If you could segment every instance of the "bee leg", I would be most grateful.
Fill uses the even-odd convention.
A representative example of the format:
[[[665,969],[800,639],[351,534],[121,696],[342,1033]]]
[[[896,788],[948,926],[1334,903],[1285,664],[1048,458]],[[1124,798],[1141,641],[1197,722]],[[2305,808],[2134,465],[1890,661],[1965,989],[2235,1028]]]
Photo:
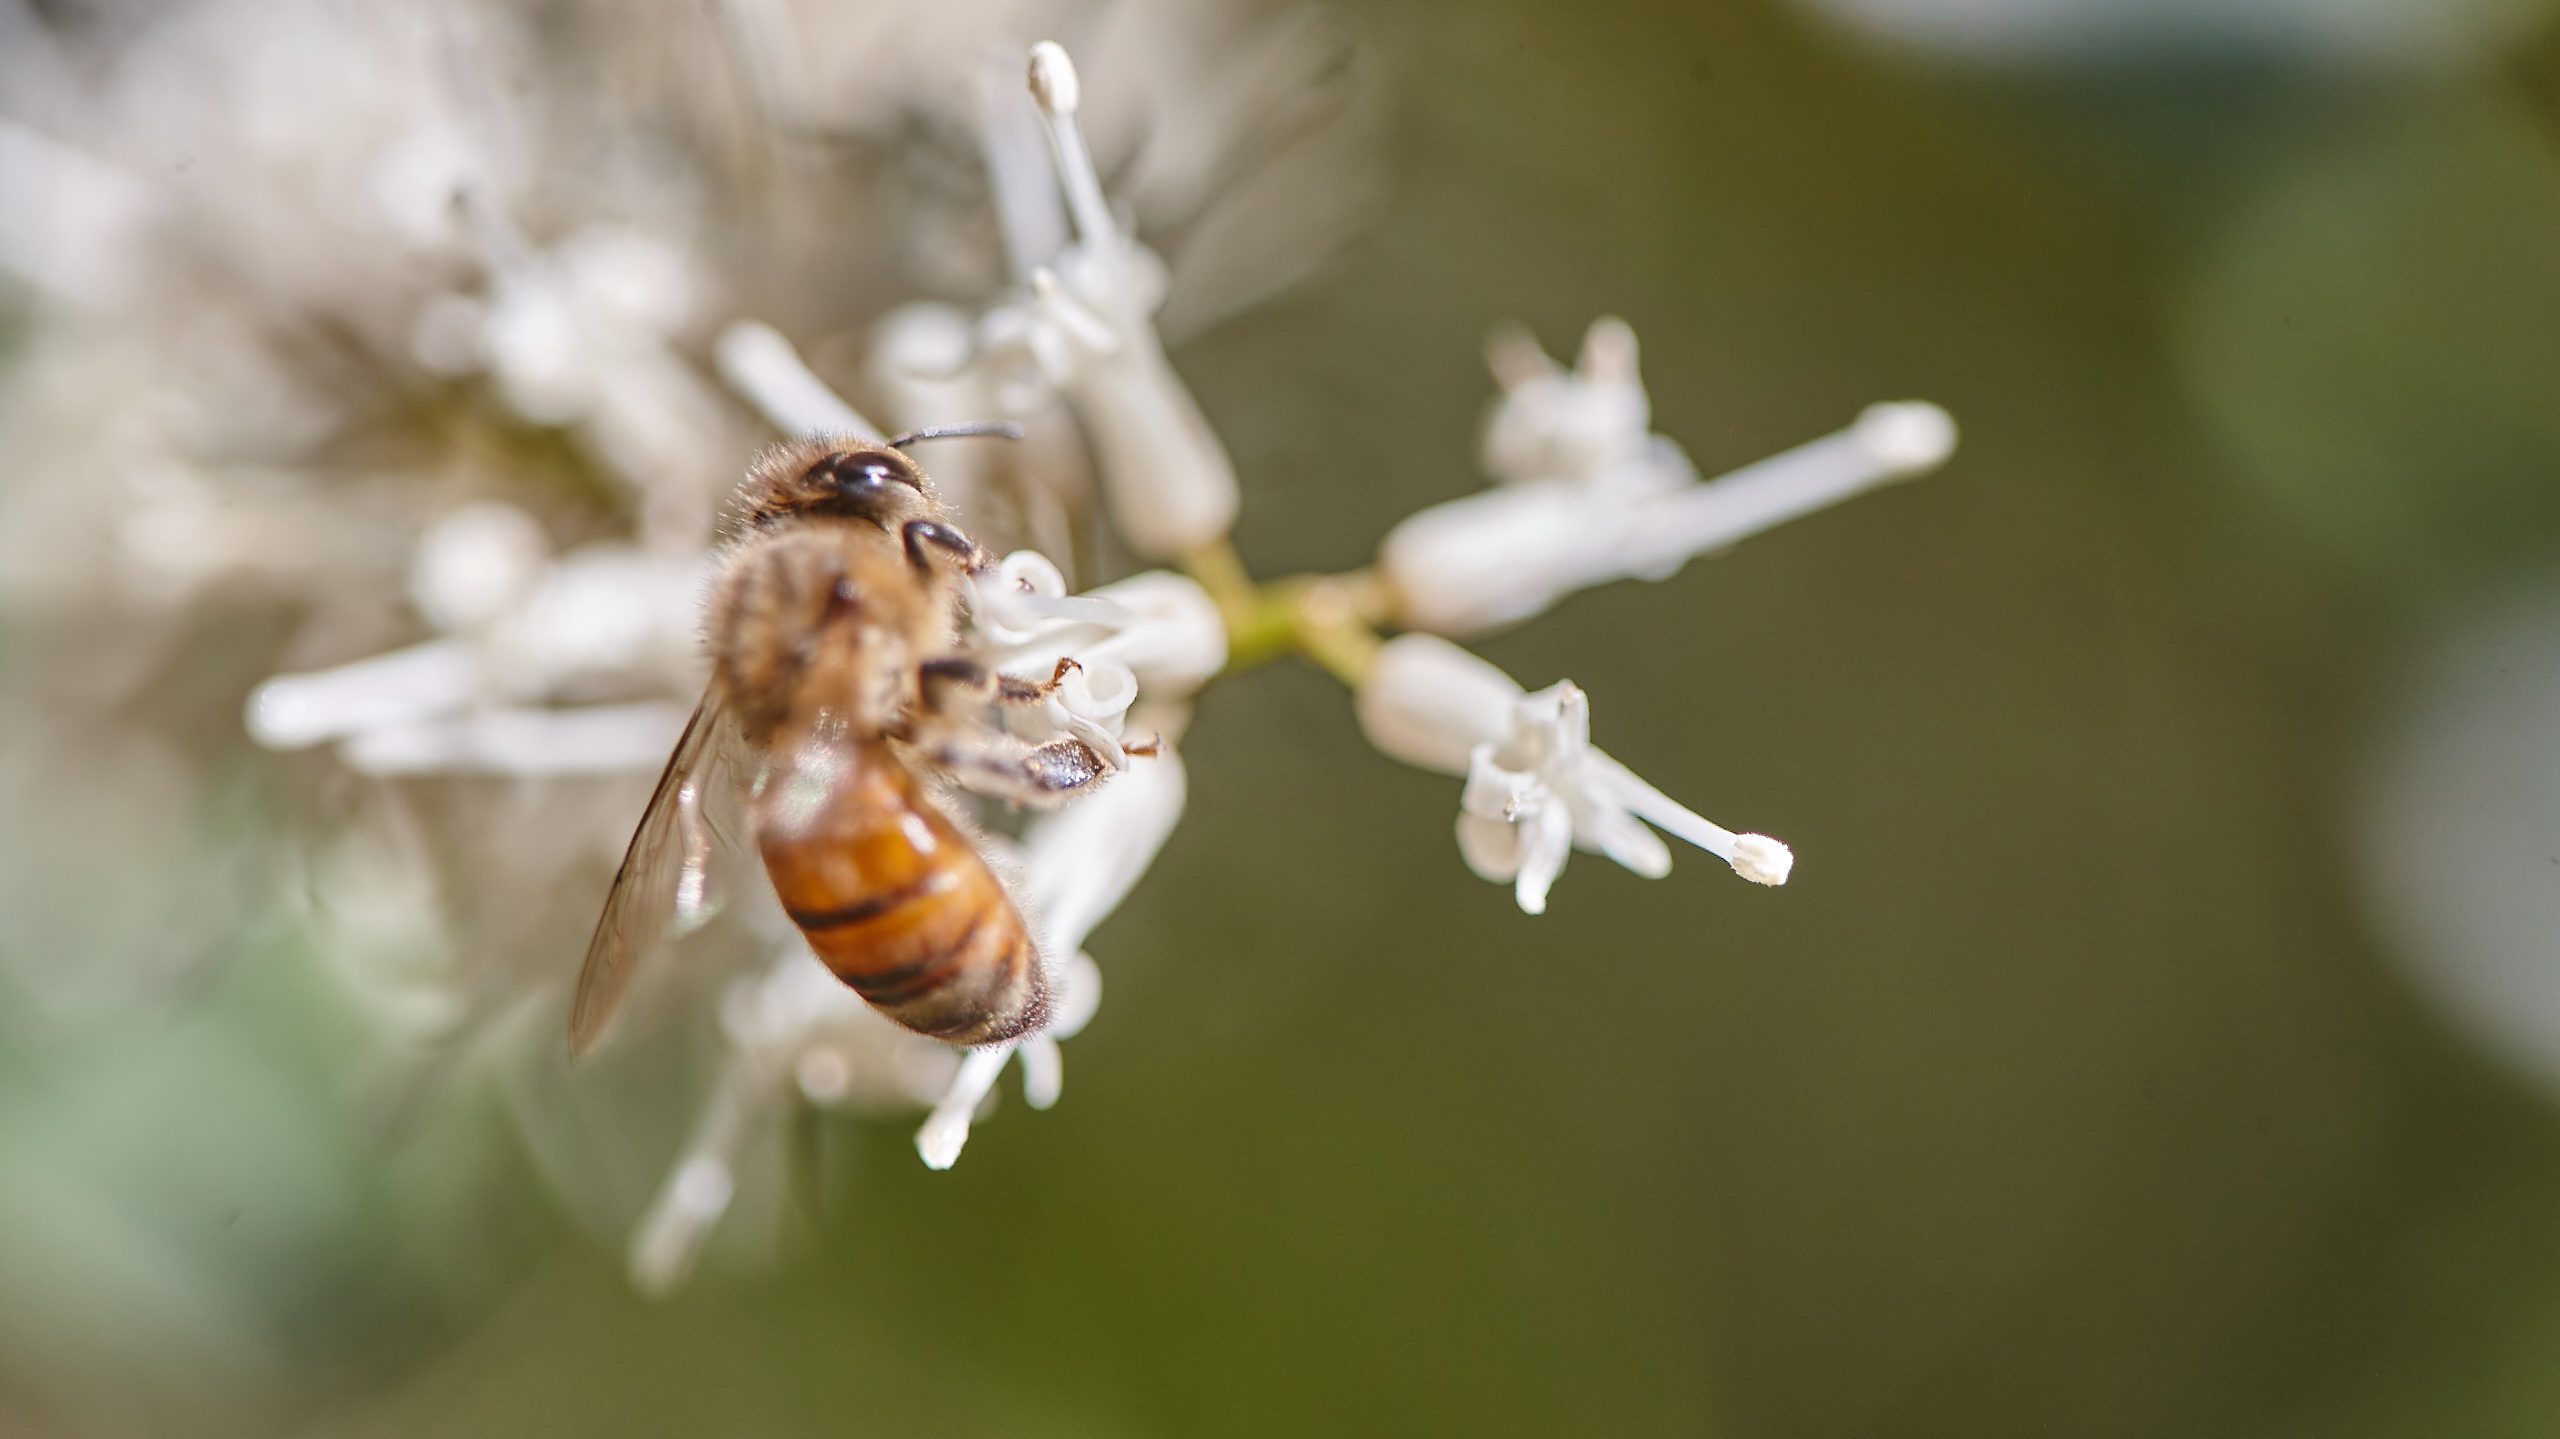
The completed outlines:
[[[1000,734],[967,741],[944,738],[918,746],[926,759],[968,790],[1027,806],[1049,808],[1091,788],[1111,771],[1101,757],[1081,740],[1065,738],[1029,747]]]
[[[1069,736],[1032,746],[995,724],[984,706],[1036,703],[1053,693],[1065,676],[1082,668],[1074,659],[1061,659],[1045,683],[999,675],[975,659],[956,656],[926,662],[918,667],[918,706],[900,737],[966,789],[1018,804],[1047,807],[1088,788],[1109,773],[1111,766],[1084,741]]]
[[[918,666],[918,689],[923,708],[930,714],[940,715],[951,711],[958,700],[984,702],[992,698],[1000,681],[983,663],[967,657],[952,656],[924,662]]]
[[[926,662],[919,666],[920,692],[928,709],[937,713],[947,710],[955,698],[1003,704],[1037,703],[1055,691],[1066,675],[1082,669],[1074,659],[1061,659],[1046,682],[1036,682],[992,672],[983,663],[964,657],[950,657]]]
[[[1047,682],[1033,682],[1010,676],[998,676],[996,698],[1003,703],[1033,703],[1045,699],[1058,688],[1068,674],[1082,671],[1082,666],[1072,658],[1060,658]]]
[[[974,574],[988,567],[992,558],[954,526],[936,520],[913,520],[902,526],[901,537],[909,563],[920,570],[929,569],[927,547],[939,548],[959,559],[967,572]]]

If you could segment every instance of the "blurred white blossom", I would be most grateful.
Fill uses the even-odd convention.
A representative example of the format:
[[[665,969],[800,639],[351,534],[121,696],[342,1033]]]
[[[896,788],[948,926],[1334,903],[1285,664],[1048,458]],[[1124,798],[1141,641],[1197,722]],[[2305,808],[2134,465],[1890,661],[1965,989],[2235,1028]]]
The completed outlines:
[[[537,523],[500,502],[479,502],[453,511],[423,535],[408,581],[412,604],[442,637],[328,670],[279,676],[260,685],[249,698],[248,730],[260,743],[283,750],[334,741],[351,766],[377,774],[432,771],[531,774],[654,769],[682,728],[686,707],[671,698],[557,709],[545,703],[602,693],[679,694],[696,680],[695,637],[703,560],[663,560],[626,545],[600,544],[553,559]]]
[[[2242,5],[2225,0],[1802,0],[1809,9],[1872,41],[1958,58],[2016,65],[2123,63],[2128,57],[2168,59],[2203,51],[2292,58],[2315,64],[2386,70],[2429,68],[2468,60],[2522,37],[2549,11],[2543,0],[2252,0]]]
[[[2454,1024],[2551,1091],[2560,1092],[2560,582],[2549,578],[2467,609],[2422,638],[2387,691],[2397,698],[2365,749],[2356,838],[2365,895],[2400,967]]]

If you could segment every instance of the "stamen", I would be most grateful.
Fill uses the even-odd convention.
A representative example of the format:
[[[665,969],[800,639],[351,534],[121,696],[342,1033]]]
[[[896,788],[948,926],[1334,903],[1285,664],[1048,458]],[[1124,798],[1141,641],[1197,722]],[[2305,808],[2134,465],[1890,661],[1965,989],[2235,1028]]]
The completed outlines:
[[[796,436],[850,436],[876,441],[884,431],[864,417],[809,369],[789,340],[776,329],[758,322],[744,321],[731,324],[720,334],[715,346],[715,365],[723,380],[778,430]]]
[[[797,1056],[793,1068],[794,1080],[803,1095],[812,1102],[824,1105],[838,1103],[850,1092],[854,1075],[854,1066],[850,1057],[841,1049],[828,1045],[816,1045]]]
[[[1912,402],[1870,407],[1853,426],[1648,505],[1634,553],[1613,559],[1612,570],[1640,572],[1724,547],[1889,482],[1917,477],[1941,465],[1953,451],[1957,431],[1950,415],[1933,404]]]
[[[990,195],[1004,241],[1010,270],[1017,283],[1028,283],[1032,269],[1068,243],[1068,224],[1048,157],[1048,146],[1040,108],[1026,102],[1011,66],[994,61],[978,73],[981,153],[988,171]]]
[[[1596,768],[1616,801],[1653,826],[1726,861],[1742,878],[1765,885],[1784,885],[1792,869],[1793,855],[1785,844],[1762,834],[1739,834],[1719,826],[1670,798],[1607,755],[1594,750],[1587,761]]]
[[[976,1110],[990,1091],[1006,1062],[1014,1052],[1015,1044],[1006,1043],[972,1051],[963,1062],[942,1100],[938,1102],[916,1137],[917,1150],[924,1163],[933,1170],[948,1170],[954,1165],[966,1143]]]
[[[1031,51],[1028,76],[1031,93],[1042,114],[1074,224],[1082,243],[1098,247],[1116,245],[1122,237],[1109,211],[1095,167],[1076,121],[1081,86],[1073,64],[1065,49],[1053,41],[1041,41]]]

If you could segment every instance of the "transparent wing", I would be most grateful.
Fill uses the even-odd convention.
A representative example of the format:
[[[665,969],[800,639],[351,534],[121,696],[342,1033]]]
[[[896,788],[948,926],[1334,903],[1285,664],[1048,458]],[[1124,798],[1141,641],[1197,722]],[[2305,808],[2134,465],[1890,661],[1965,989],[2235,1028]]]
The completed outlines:
[[[701,917],[708,902],[705,885],[711,835],[705,809],[735,786],[738,739],[717,697],[707,693],[690,719],[658,781],[619,868],[585,956],[572,1003],[568,1046],[573,1060],[592,1054],[626,998],[640,966],[662,945],[679,917]]]

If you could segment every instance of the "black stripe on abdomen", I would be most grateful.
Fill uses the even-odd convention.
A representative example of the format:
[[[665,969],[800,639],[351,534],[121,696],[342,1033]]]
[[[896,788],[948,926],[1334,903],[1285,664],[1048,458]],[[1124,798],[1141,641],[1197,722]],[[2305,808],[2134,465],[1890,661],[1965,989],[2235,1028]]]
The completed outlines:
[[[940,945],[920,958],[888,969],[859,975],[840,976],[870,1003],[883,1006],[898,1006],[921,1000],[960,980],[969,972],[972,948],[989,916],[983,911],[973,916],[963,931],[948,944]]]
[[[875,919],[905,904],[940,893],[955,884],[957,877],[948,869],[936,868],[897,888],[833,909],[813,912],[785,906],[786,916],[803,931],[814,932],[843,927]]]

